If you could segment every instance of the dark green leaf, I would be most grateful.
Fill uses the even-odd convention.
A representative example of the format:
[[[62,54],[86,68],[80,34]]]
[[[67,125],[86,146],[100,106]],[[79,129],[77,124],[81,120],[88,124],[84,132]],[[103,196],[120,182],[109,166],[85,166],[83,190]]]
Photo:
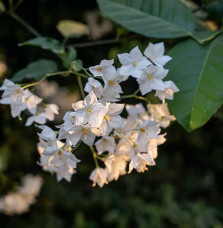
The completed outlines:
[[[68,69],[70,68],[72,62],[76,60],[77,56],[77,52],[75,48],[71,47],[69,47],[66,53],[65,53],[61,55],[60,56],[62,60],[64,67]]]
[[[34,46],[39,47],[43,49],[49,50],[57,54],[65,53],[64,52],[64,50],[62,46],[58,40],[46,37],[38,37],[27,41],[20,44],[18,45],[21,46]]]
[[[221,105],[223,101],[223,66],[222,62],[223,50],[223,37],[219,36],[218,38],[202,47],[193,40],[186,41],[178,44],[168,53],[173,59],[166,67],[170,69],[168,79],[173,80],[179,88],[180,92],[176,93],[174,100],[169,102],[170,108],[177,120],[183,127],[189,131],[200,127],[205,124]]]
[[[36,61],[31,63],[25,68],[17,72],[12,78],[13,81],[18,82],[22,81],[24,79],[34,79],[38,81],[45,77],[47,73],[53,73],[57,71],[57,66],[55,62],[50,60],[41,59],[41,60]]]
[[[192,32],[194,31],[196,23],[195,18],[189,8],[188,8],[178,0],[139,0],[135,1],[125,0],[97,0],[101,11],[109,18],[119,24],[131,31],[135,32],[148,37],[161,38],[175,38],[179,37],[192,36]]]

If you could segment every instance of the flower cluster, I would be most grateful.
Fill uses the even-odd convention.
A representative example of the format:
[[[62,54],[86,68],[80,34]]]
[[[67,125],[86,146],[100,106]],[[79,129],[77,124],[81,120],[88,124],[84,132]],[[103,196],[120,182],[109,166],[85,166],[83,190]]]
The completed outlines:
[[[6,104],[10,105],[12,117],[20,117],[22,111],[28,110],[29,111],[31,115],[27,120],[25,126],[29,126],[35,122],[41,124],[45,124],[47,119],[51,121],[54,120],[54,115],[59,113],[58,112],[58,106],[54,104],[43,104],[42,99],[35,95],[27,89],[24,89],[18,85],[7,79],[5,79],[2,86],[0,87],[0,91],[4,91],[2,97],[0,101],[1,104]],[[40,112],[38,108],[40,104],[44,107],[44,111]],[[41,106],[40,109],[41,111]]]
[[[173,99],[173,94],[179,90],[172,81],[162,81],[169,71],[162,66],[172,58],[164,55],[164,48],[163,43],[153,44],[150,43],[143,56],[138,47],[135,47],[131,52],[118,55],[121,65],[117,70],[114,66],[114,60],[102,60],[99,65],[88,68],[92,75],[88,77],[88,81],[83,90],[89,94],[82,100],[72,104],[73,110],[66,112],[63,119],[64,121],[58,128],[58,133],[46,126],[38,126],[43,130],[39,134],[40,140],[38,147],[40,155],[40,164],[44,170],[56,173],[58,181],[62,179],[71,180],[72,174],[76,173],[77,163],[81,161],[76,158],[73,153],[82,142],[89,146],[92,152],[96,167],[89,176],[93,182],[93,186],[97,184],[101,187],[111,181],[116,180],[122,175],[129,173],[134,169],[139,172],[143,172],[155,164],[154,160],[157,156],[157,147],[166,141],[165,134],[161,133],[161,128],[166,128],[174,118],[169,111],[164,99]],[[136,105],[126,105],[126,110],[128,114],[127,118],[120,117],[125,105],[118,103],[121,99],[126,97],[120,95],[123,91],[120,83],[127,80],[129,76],[136,78],[142,95],[145,95],[155,89],[155,96],[159,97],[163,104],[147,104],[147,109],[140,103]],[[104,162],[103,169],[99,164]],[[133,97],[136,97],[137,91]]]
[[[40,157],[39,165],[45,170],[56,174],[58,182],[63,179],[70,181],[73,174],[76,173],[77,165],[80,161],[73,153],[79,146],[82,142],[88,146],[92,153],[96,167],[89,176],[93,183],[93,187],[97,184],[101,187],[111,181],[116,180],[122,175],[129,173],[134,169],[138,172],[143,172],[148,169],[148,166],[154,166],[157,155],[157,147],[166,141],[165,136],[162,129],[168,127],[171,121],[175,120],[175,117],[171,115],[165,102],[166,99],[173,99],[173,94],[179,90],[172,81],[162,81],[168,75],[168,70],[163,67],[171,58],[164,55],[164,47],[163,43],[154,44],[150,43],[143,55],[137,46],[128,53],[119,54],[118,58],[121,64],[119,68],[114,67],[114,60],[102,60],[99,65],[89,67],[89,71],[85,70],[87,81],[83,89],[88,95],[82,100],[72,104],[73,111],[66,112],[63,118],[63,123],[57,127],[58,131],[55,131],[45,125],[46,119],[53,120],[58,110],[56,105],[47,105],[42,113],[37,112],[37,105],[43,101],[33,94],[27,89],[21,87],[6,79],[0,90],[5,90],[0,101],[3,104],[10,104],[13,117],[19,116],[21,112],[27,109],[33,116],[29,117],[26,123],[26,127],[34,122],[42,125],[36,126],[42,131],[38,134],[40,139],[38,146]],[[124,93],[121,86],[122,82],[127,80],[131,76],[135,78],[139,85],[139,89],[132,94],[128,95],[120,95]],[[155,91],[155,95],[161,100],[160,104],[150,104],[147,98],[142,97],[153,90]],[[134,105],[119,103],[121,99],[134,98],[147,102],[146,106],[141,103]],[[124,107],[128,114],[126,118],[121,116]],[[142,96],[137,95],[140,91]]]
[[[0,197],[0,212],[2,212],[8,215],[21,214],[28,211],[30,206],[35,203],[36,199],[36,198],[39,194],[42,184],[42,178],[39,176],[34,176],[30,174],[27,175],[22,178],[22,184],[15,192],[11,192],[6,195],[2,197]]]

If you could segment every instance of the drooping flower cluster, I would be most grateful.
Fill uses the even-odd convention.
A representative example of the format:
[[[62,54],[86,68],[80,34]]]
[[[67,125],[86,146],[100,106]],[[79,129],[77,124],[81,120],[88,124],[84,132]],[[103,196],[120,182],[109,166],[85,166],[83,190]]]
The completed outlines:
[[[58,180],[65,179],[70,182],[72,174],[76,172],[76,168],[79,161],[72,153],[82,142],[89,146],[92,151],[96,165],[89,178],[93,181],[93,185],[97,184],[101,187],[105,184],[113,180],[117,180],[119,176],[131,172],[134,168],[139,172],[143,172],[155,164],[154,160],[157,156],[157,146],[165,142],[165,134],[161,134],[161,128],[166,128],[174,118],[169,112],[165,99],[173,99],[173,93],[179,90],[172,81],[170,87],[166,86],[162,79],[167,75],[168,70],[163,69],[163,65],[171,58],[167,56],[163,56],[164,52],[163,42],[155,45],[150,44],[144,53],[149,59],[142,55],[138,47],[134,48],[129,54],[126,53],[117,55],[122,65],[118,70],[113,66],[114,60],[102,60],[100,64],[89,68],[93,77],[89,77],[84,89],[88,94],[84,100],[72,104],[73,110],[66,113],[63,119],[64,123],[58,126],[59,130],[58,135],[51,129],[46,126],[39,127],[43,130],[39,136],[41,141],[38,145],[39,151],[41,155],[40,164],[46,170],[56,173]],[[121,94],[123,91],[120,83],[127,80],[130,75],[136,78],[142,95],[156,89],[156,95],[162,100],[163,104],[147,104],[147,111],[141,103],[134,106],[130,105],[126,105],[128,116],[126,119],[120,116],[124,108],[124,104],[117,103],[122,99]],[[104,168],[100,167],[98,161],[104,163]],[[172,92],[170,96],[167,90]],[[100,138],[95,142],[98,137]]]
[[[36,198],[39,194],[42,184],[42,178],[39,176],[34,176],[30,174],[27,175],[22,178],[22,185],[14,192],[9,192],[7,195],[0,197],[0,212],[4,212],[3,213],[8,215],[21,214],[27,212],[32,204],[34,204],[36,200]]]
[[[40,140],[38,147],[40,158],[39,164],[45,170],[56,174],[58,182],[63,179],[70,181],[73,174],[76,173],[77,165],[80,161],[73,153],[78,148],[81,143],[88,145],[92,153],[96,167],[89,176],[93,183],[93,187],[97,184],[101,187],[111,181],[116,180],[122,175],[129,173],[134,169],[138,172],[143,172],[148,169],[148,166],[154,166],[157,155],[157,147],[166,141],[165,136],[162,129],[168,127],[171,121],[176,119],[170,113],[164,99],[173,99],[173,94],[179,90],[172,81],[163,81],[169,72],[162,67],[172,58],[164,55],[164,47],[163,43],[153,44],[150,43],[143,55],[137,46],[128,53],[119,54],[118,58],[121,64],[121,68],[115,68],[114,64],[114,60],[102,60],[99,65],[89,67],[90,72],[86,75],[88,82],[85,84],[84,91],[89,94],[82,100],[72,104],[73,111],[67,111],[63,118],[63,123],[57,127],[58,131],[53,130],[47,126],[43,125],[36,126],[42,131],[38,133]],[[24,91],[18,86],[14,84],[6,86],[12,82],[8,81],[2,85],[2,90],[5,90],[2,101],[0,102],[10,104],[13,110],[17,110],[12,115],[17,116],[25,109],[36,111],[36,105],[41,102],[34,97],[30,100],[29,108],[24,94],[29,93]],[[123,104],[123,99],[131,97],[149,102],[147,98],[137,95],[140,91],[143,96],[152,91],[155,90],[155,94],[162,102],[162,104],[147,104],[127,105]],[[124,93],[121,86],[121,82],[125,81],[131,76],[135,78],[139,85],[139,89],[134,94],[121,96]],[[125,107],[128,114],[127,118],[121,117],[122,112]]]
[[[41,124],[45,124],[47,119],[51,121],[54,120],[54,115],[59,113],[58,112],[58,106],[54,104],[44,104],[42,103],[42,99],[35,95],[27,89],[23,89],[18,85],[7,79],[5,79],[2,86],[0,87],[0,91],[4,91],[2,95],[2,99],[0,101],[1,104],[6,104],[10,105],[12,117],[20,117],[22,111],[28,110],[31,115],[27,120],[25,125],[28,126],[32,125],[34,121],[35,122]],[[44,108],[44,111],[40,112],[38,109],[38,105],[40,105],[41,103]]]

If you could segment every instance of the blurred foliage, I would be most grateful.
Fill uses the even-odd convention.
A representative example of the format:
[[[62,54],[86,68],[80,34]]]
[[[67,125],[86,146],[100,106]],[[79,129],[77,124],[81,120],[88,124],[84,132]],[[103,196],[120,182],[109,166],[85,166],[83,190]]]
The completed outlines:
[[[0,105],[0,114],[1,137],[0,142],[0,196],[15,188],[19,184],[21,177],[28,173],[40,173],[44,180],[44,184],[40,196],[29,212],[19,216],[10,217],[0,214],[0,227],[8,228],[15,227],[33,227],[60,228],[65,227],[80,228],[113,227],[122,228],[135,227],[144,228],[151,227],[210,228],[223,228],[223,187],[221,183],[223,174],[223,136],[222,132],[223,116],[222,107],[211,120],[203,127],[189,134],[180,126],[176,123],[167,129],[167,142],[159,148],[159,155],[156,161],[158,165],[150,168],[148,172],[141,174],[135,172],[130,175],[122,176],[117,182],[113,182],[101,189],[98,187],[92,188],[88,178],[91,171],[94,167],[87,148],[83,145],[77,152],[77,157],[82,161],[78,167],[78,173],[73,176],[71,184],[64,181],[57,183],[55,177],[43,171],[36,163],[39,157],[35,147],[38,140],[34,126],[28,128],[24,127],[24,121],[20,121],[11,117],[9,107]],[[66,1],[56,0],[48,0],[30,1],[26,0],[18,9],[18,14],[25,19],[46,36],[54,37],[59,40],[63,39],[55,28],[60,20],[68,19],[86,23],[84,13],[91,12],[97,8],[96,2],[91,0],[70,0]],[[5,77],[10,77],[18,70],[25,67],[29,62],[44,58],[57,60],[50,52],[31,47],[18,47],[17,44],[33,38],[32,35],[11,18],[1,13],[0,24],[0,60],[5,61],[8,67]],[[160,40],[145,38],[135,34],[129,33],[123,29],[119,29],[122,39],[119,43],[100,45],[94,45],[77,48],[79,58],[83,60],[85,67],[97,64],[101,59],[112,58],[118,53],[129,50],[136,45],[143,49],[147,46],[148,42],[156,42]],[[65,78],[53,78],[62,86],[67,85],[73,93],[76,93],[76,81],[71,77]],[[89,37],[84,36],[70,41],[67,45],[87,42],[91,42]],[[129,93],[134,92],[136,86],[133,79],[131,86],[123,83],[123,89]],[[113,39],[117,34],[113,28],[103,39]],[[166,41],[167,50],[176,42],[174,39]]]

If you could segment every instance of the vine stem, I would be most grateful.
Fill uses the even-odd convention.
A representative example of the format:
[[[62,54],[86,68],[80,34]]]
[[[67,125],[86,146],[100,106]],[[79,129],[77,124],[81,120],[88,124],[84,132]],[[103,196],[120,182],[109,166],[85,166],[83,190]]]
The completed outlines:
[[[39,32],[35,29],[27,22],[22,18],[19,16],[13,11],[14,12],[11,12],[8,14],[22,25],[34,35],[37,37],[40,37],[41,36]]]
[[[82,77],[78,75],[77,78],[78,83],[80,91],[82,98],[83,100],[85,97],[85,95],[82,82],[81,78]]]
[[[97,169],[98,168],[100,167],[97,160],[97,156],[96,151],[95,151],[93,146],[90,146],[90,151],[91,149],[92,155]]]
[[[137,93],[141,90],[137,89],[133,94],[121,96],[120,98],[123,99],[136,98],[134,99],[142,100],[146,101],[148,103],[152,103],[146,98],[141,96],[137,96]]]

